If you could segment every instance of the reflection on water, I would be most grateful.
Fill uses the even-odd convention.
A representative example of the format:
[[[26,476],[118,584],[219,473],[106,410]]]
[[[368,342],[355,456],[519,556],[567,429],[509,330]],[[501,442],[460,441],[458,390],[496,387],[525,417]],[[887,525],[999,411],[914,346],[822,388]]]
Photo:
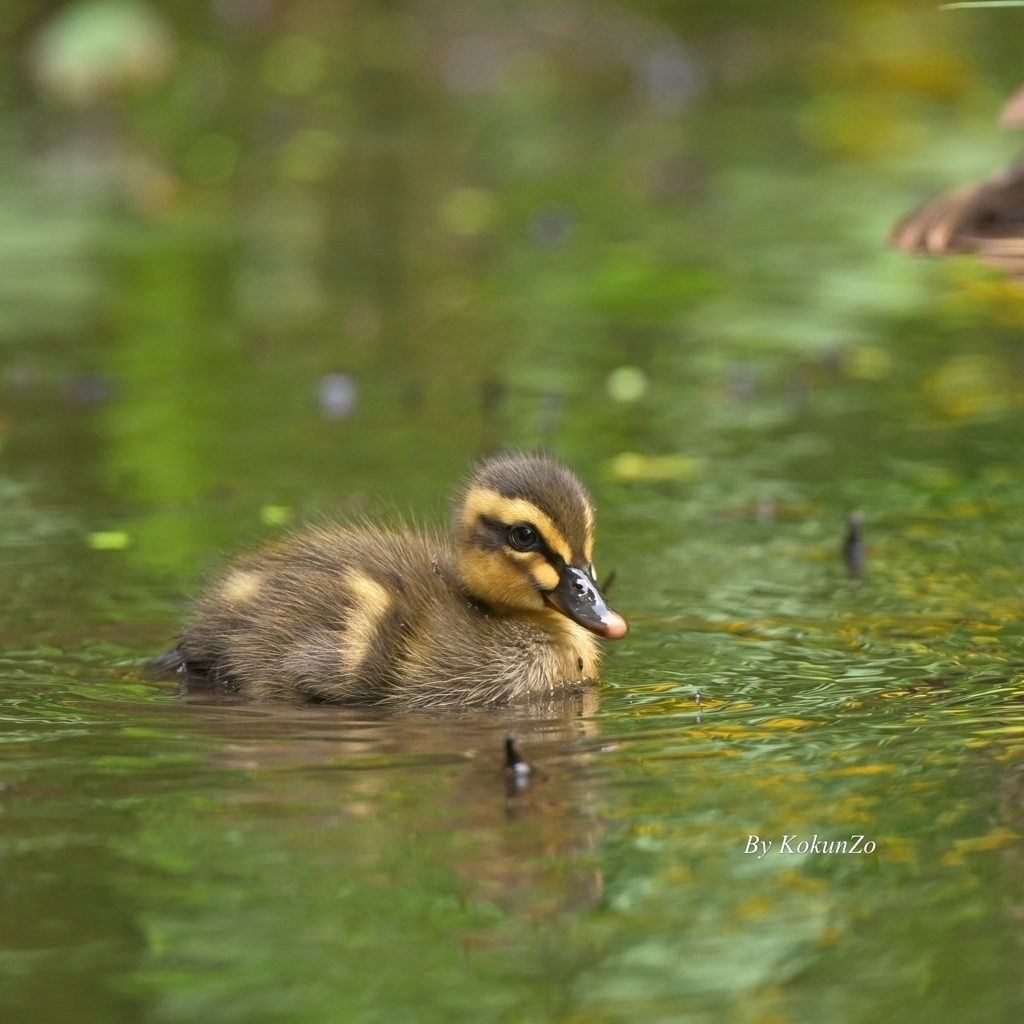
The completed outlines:
[[[1014,1021],[1020,1018],[1022,679],[1022,288],[968,259],[933,264],[885,249],[887,227],[920,199],[1004,166],[1017,143],[993,124],[1003,98],[1018,86],[1022,12],[938,12],[928,3],[609,5],[158,3],[20,4],[0,21],[0,593],[0,1009],[13,1021],[672,1021],[701,1022]],[[548,445],[592,486],[600,514],[598,565],[634,628],[609,654],[601,688],[560,704],[447,716],[242,704],[151,678],[139,664],[171,643],[189,596],[230,556],[308,518],[407,510],[440,521],[449,488],[481,450]],[[860,836],[871,854],[782,853],[782,843]],[[510,796],[502,768],[509,730],[532,767],[529,787]],[[859,581],[839,553],[852,512],[864,514]]]

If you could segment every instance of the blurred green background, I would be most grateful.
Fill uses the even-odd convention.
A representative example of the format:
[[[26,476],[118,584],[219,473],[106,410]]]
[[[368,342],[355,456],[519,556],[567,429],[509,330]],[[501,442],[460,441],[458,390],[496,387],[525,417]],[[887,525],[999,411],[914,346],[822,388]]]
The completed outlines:
[[[1024,10],[939,11],[931,1],[394,2],[21,0],[0,9],[0,1016],[13,1022],[480,1022],[805,1024],[1015,1022],[1021,1019],[1024,510],[1024,288],[971,259],[916,261],[885,246],[892,221],[938,191],[1002,169],[1021,142],[995,125],[1001,103],[1024,79]],[[600,571],[619,570],[613,595],[633,629],[608,655],[603,684],[582,703],[435,718],[335,708],[276,708],[184,697],[139,666],[172,642],[190,596],[226,558],[310,517],[396,511],[441,520],[451,486],[482,451],[545,446],[576,467],[598,499]],[[748,834],[872,839],[871,857],[746,857]],[[512,727],[537,771],[531,790],[509,801],[501,777],[501,737]],[[869,555],[862,585],[847,582],[837,551],[852,510],[864,511]]]
[[[939,12],[928,4],[826,3],[385,5],[222,0],[217,3],[12,4],[3,14],[0,330],[5,475],[78,507],[86,492],[106,507],[79,524],[88,532],[128,531],[132,561],[190,578],[197,559],[234,540],[243,510],[253,522],[336,505],[384,489],[395,501],[437,499],[477,452],[501,446],[548,446],[594,476],[691,480],[714,473],[735,440],[803,423],[804,456],[831,471],[854,432],[878,429],[854,414],[880,400],[890,422],[909,399],[919,416],[953,423],[1016,405],[1015,352],[1022,307],[1017,290],[970,265],[933,267],[885,250],[889,222],[940,187],[1000,167],[1016,141],[993,126],[999,103],[1020,78],[1019,11]],[[625,452],[675,462],[613,461]]]

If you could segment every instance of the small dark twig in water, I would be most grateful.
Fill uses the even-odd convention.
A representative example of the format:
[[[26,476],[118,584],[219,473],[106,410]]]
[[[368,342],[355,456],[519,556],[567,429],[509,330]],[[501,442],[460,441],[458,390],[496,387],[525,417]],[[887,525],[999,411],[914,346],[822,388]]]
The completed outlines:
[[[528,788],[531,769],[530,765],[524,761],[518,750],[515,735],[509,731],[505,739],[505,746],[506,764],[504,770],[508,792],[510,796],[522,792]]]
[[[864,535],[864,515],[859,511],[855,511],[849,517],[846,535],[842,547],[842,555],[847,571],[848,577],[852,580],[861,580],[866,560],[866,547]]]
[[[617,571],[613,569],[607,575],[603,583],[599,585],[599,589],[603,595],[607,596],[609,589],[614,583],[617,577]]]

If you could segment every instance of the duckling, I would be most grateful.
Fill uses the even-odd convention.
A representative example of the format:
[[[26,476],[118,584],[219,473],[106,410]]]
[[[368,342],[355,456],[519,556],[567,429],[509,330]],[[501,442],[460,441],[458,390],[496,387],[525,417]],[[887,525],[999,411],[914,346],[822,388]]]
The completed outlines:
[[[597,679],[600,652],[597,638],[618,639],[627,633],[626,619],[610,608],[597,585],[593,564],[594,508],[590,495],[572,472],[549,457],[517,454],[493,457],[480,464],[456,500],[449,534],[384,529],[374,525],[313,527],[238,561],[200,598],[178,644],[160,663],[258,699],[311,699],[336,702],[427,707],[476,706],[508,702],[584,685]]]

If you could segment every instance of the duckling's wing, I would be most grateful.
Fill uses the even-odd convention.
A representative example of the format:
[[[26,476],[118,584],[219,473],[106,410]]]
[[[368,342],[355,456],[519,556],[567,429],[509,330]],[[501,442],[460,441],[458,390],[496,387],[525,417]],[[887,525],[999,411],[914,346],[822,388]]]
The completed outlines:
[[[303,695],[327,700],[377,702],[393,687],[401,647],[397,637],[418,615],[416,596],[432,580],[436,545],[432,538],[370,530],[311,529],[233,565],[199,602],[193,622],[184,633],[180,647],[183,663],[229,681],[255,696]]]

